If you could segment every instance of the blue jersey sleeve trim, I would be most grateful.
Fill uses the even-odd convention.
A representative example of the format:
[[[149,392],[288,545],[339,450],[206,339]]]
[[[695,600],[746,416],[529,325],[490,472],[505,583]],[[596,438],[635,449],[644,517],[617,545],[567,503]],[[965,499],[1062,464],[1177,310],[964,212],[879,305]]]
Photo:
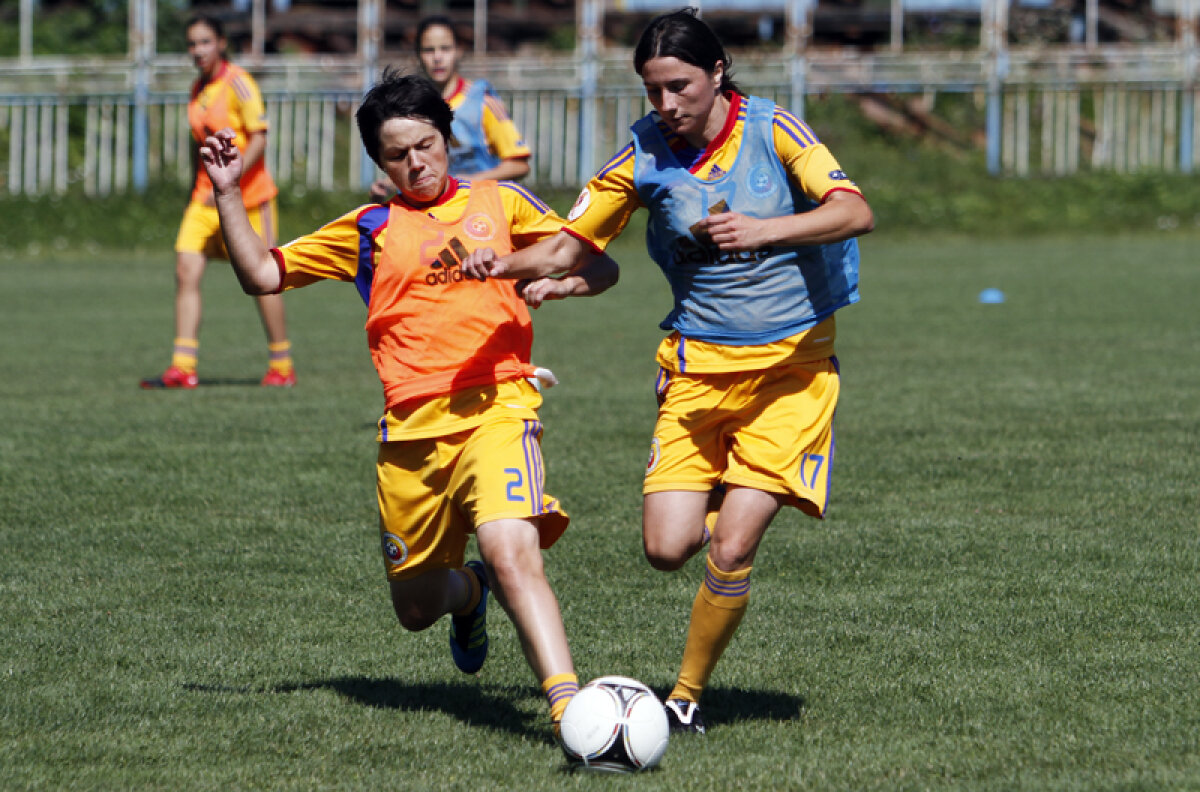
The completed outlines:
[[[632,143],[622,149],[605,164],[597,174],[597,177],[601,178],[605,176],[614,169],[620,166],[634,155],[634,149]]]
[[[803,122],[787,111],[777,109],[774,116],[775,126],[785,131],[802,147],[819,144],[820,142],[815,133]]]
[[[508,189],[516,193],[536,208],[543,214],[547,214],[551,211],[550,207],[546,204],[526,187],[510,181],[501,181],[497,183],[499,187]]]
[[[374,274],[374,258],[375,238],[386,227],[391,208],[387,205],[378,205],[366,209],[359,215],[357,224],[359,236],[358,264],[355,277],[355,285],[365,305],[369,305]]]

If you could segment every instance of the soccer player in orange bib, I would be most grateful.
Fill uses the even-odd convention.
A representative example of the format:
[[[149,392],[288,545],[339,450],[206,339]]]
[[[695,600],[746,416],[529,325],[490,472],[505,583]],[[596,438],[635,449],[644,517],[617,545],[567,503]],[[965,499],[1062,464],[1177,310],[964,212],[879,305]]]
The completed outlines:
[[[873,228],[873,213],[857,188],[805,122],[766,99],[743,95],[730,78],[730,59],[717,37],[689,8],[653,19],[635,48],[634,63],[654,111],[632,125],[633,141],[618,152],[587,185],[570,213],[567,229],[546,242],[501,258],[481,249],[463,267],[472,276],[536,277],[571,267],[578,258],[606,248],[640,207],[648,210],[647,248],[671,285],[675,305],[660,325],[668,334],[657,351],[659,411],[644,482],[643,535],[645,555],[656,570],[676,570],[707,546],[705,575],[693,602],[680,671],[665,704],[672,731],[704,733],[699,698],[749,605],[751,570],[762,538],[778,511],[787,504],[819,519],[825,513],[833,456],[833,416],[841,385],[834,355],[834,312],[858,300],[858,236]]]
[[[235,130],[237,145],[245,158],[240,190],[253,228],[268,246],[275,244],[277,188],[266,169],[263,156],[267,142],[268,127],[261,95],[251,75],[225,58],[226,43],[221,22],[213,17],[195,16],[185,26],[188,51],[201,74],[193,85],[188,106],[188,121],[197,144],[219,129],[229,128]],[[143,388],[195,388],[198,384],[197,368],[202,307],[201,283],[208,257],[226,258],[210,180],[197,161],[195,184],[176,239],[175,338],[171,364],[161,376],[146,379],[141,382]],[[260,383],[265,386],[290,387],[296,382],[282,296],[275,294],[257,296],[256,300],[268,342],[268,368]]]
[[[268,249],[250,226],[238,186],[242,161],[229,130],[210,137],[200,151],[215,188],[217,206],[235,270],[248,294],[273,293],[329,278],[355,284],[367,305],[366,331],[370,350],[384,389],[387,410],[379,422],[377,481],[382,551],[395,612],[404,629],[421,631],[451,613],[450,646],[455,665],[467,674],[479,671],[487,655],[486,604],[491,590],[514,623],[525,655],[547,697],[555,726],[578,685],[557,602],[544,574],[541,550],[550,547],[566,529],[569,517],[544,489],[539,392],[529,378],[554,381],[548,371],[530,365],[532,331],[528,307],[547,299],[600,293],[616,281],[617,267],[606,255],[591,256],[563,279],[539,279],[519,291],[511,281],[466,279],[458,266],[479,245],[504,251],[520,248],[558,232],[565,222],[528,190],[512,182],[455,180],[447,171],[452,110],[424,76],[399,76],[389,70],[364,99],[356,119],[367,152],[399,189],[388,205],[367,205],[279,248]],[[468,534],[475,533],[482,560],[463,564]]]

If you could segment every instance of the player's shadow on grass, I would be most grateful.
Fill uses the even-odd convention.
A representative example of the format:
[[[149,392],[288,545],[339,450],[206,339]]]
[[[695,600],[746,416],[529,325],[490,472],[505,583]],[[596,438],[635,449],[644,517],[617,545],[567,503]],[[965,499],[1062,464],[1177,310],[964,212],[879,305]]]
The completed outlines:
[[[213,387],[260,387],[260,380],[253,378],[223,377],[206,377],[198,379],[198,387],[202,388]]]
[[[342,677],[303,683],[284,683],[263,687],[212,685],[190,683],[185,685],[186,689],[199,692],[256,694],[265,693],[292,693],[300,691],[332,690],[348,699],[369,707],[417,712],[436,710],[456,718],[467,724],[505,731],[521,736],[541,736],[547,739],[545,718],[522,712],[512,705],[512,696],[521,694],[506,686],[502,695],[488,692],[487,688],[474,684],[410,683],[388,678]]]

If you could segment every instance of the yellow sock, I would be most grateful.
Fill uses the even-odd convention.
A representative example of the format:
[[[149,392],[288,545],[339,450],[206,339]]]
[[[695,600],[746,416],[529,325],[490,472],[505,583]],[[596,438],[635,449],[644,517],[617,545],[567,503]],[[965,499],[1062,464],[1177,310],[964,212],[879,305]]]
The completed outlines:
[[[551,676],[541,682],[541,687],[549,702],[551,720],[555,725],[560,721],[564,710],[571,699],[578,691],[579,687],[577,675],[573,673],[563,673]]]
[[[182,370],[187,373],[193,373],[197,370],[198,354],[198,340],[180,337],[174,338],[174,344],[171,365]]]
[[[281,342],[273,342],[269,343],[269,369],[276,371],[281,374],[285,375],[290,373],[293,369],[293,362],[290,350],[291,350],[291,342],[286,340]]]
[[[453,615],[462,616],[470,614],[479,603],[481,595],[481,589],[478,577],[473,571],[465,567],[454,571],[466,582],[468,589],[467,605],[461,609],[453,612]]]
[[[709,493],[704,521],[703,543],[709,543],[712,533],[715,529],[721,507],[725,498],[726,488],[723,483],[718,483]]]
[[[720,571],[706,556],[706,577],[694,600],[681,667],[677,683],[668,698],[697,702],[712,672],[740,623],[748,605],[751,567],[731,572]]]

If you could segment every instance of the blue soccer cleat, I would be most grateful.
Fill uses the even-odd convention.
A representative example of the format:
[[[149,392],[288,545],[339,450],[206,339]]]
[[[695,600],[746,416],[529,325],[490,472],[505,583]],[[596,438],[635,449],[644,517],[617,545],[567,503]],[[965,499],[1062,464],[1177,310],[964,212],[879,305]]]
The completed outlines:
[[[486,609],[490,589],[484,565],[481,561],[470,561],[465,567],[478,577],[480,588],[480,600],[472,612],[462,616],[452,615],[449,640],[452,656],[455,664],[460,671],[470,674],[478,672],[486,660],[489,643],[486,628]]]

